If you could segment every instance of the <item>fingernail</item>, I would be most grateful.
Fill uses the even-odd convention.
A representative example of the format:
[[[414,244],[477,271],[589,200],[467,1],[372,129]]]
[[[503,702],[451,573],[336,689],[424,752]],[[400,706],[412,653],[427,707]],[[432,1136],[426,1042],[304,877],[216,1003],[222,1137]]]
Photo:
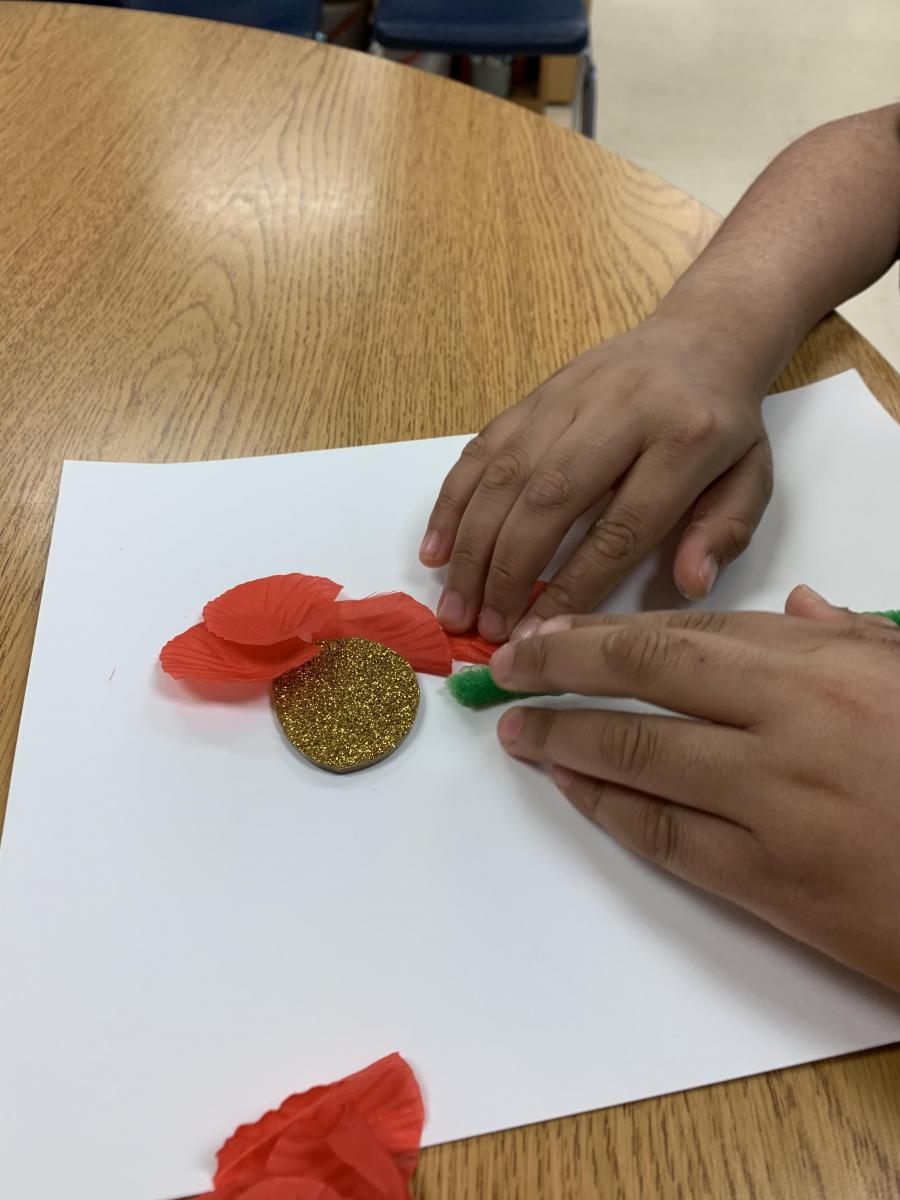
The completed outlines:
[[[500,612],[488,606],[481,612],[478,623],[479,634],[490,641],[502,641],[506,637],[507,629],[507,620]]]
[[[564,791],[570,787],[575,777],[575,773],[567,768],[557,765],[553,765],[551,769],[551,776],[557,787]]]
[[[442,624],[453,626],[462,626],[465,616],[465,602],[463,596],[458,591],[445,591],[442,595],[437,608],[437,617]]]
[[[830,603],[823,596],[808,585],[801,585],[803,591],[809,599],[811,599],[815,602],[823,604],[831,607]]]
[[[536,616],[527,616],[517,625],[512,634],[511,640],[518,641],[527,639],[535,635],[542,625],[541,619]]]
[[[573,625],[573,618],[568,616],[557,616],[544,621],[540,626],[540,632],[542,636],[570,630]]]
[[[699,574],[704,590],[704,595],[708,595],[711,591],[713,587],[719,571],[719,565],[717,560],[711,555],[707,555],[700,567]]]
[[[425,535],[420,546],[419,557],[423,560],[433,560],[438,559],[441,545],[441,535],[435,530],[428,530]]]
[[[802,585],[801,588],[805,595],[805,599],[813,608],[822,610],[823,614],[846,613],[850,612],[849,608],[834,604],[819,593],[807,585]]]
[[[490,669],[495,681],[502,685],[511,678],[513,663],[515,652],[512,643],[507,643],[499,648],[493,655],[490,662]]]
[[[510,746],[516,743],[520,736],[525,722],[525,715],[522,709],[513,709],[504,714],[498,724],[498,735],[501,742],[506,746]]]

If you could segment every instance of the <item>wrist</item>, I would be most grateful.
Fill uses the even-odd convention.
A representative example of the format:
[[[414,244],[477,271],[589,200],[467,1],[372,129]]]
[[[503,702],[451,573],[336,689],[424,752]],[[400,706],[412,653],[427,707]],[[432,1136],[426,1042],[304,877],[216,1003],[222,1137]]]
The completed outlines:
[[[687,352],[725,372],[743,389],[762,398],[790,359],[803,335],[773,311],[742,297],[710,291],[695,295],[695,289],[679,293],[676,287],[661,303],[651,319],[678,337]]]
[[[775,339],[760,335],[741,314],[725,310],[721,305],[709,302],[692,304],[670,301],[668,296],[646,323],[648,329],[655,329],[676,342],[681,353],[687,355],[697,368],[714,372],[717,377],[727,380],[732,390],[761,402],[792,352]]]
[[[658,307],[654,316],[673,327],[681,329],[695,351],[720,361],[753,389],[765,394],[788,362],[814,320],[805,321],[801,314],[802,306],[788,282],[745,264],[744,269],[723,271],[714,263],[707,264],[701,259],[675,285]]]

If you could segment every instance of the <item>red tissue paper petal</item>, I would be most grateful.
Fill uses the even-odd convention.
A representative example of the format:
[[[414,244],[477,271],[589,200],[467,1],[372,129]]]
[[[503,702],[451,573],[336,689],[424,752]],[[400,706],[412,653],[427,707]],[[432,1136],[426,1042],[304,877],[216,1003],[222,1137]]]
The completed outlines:
[[[498,643],[488,641],[477,634],[477,626],[463,634],[447,634],[453,661],[482,665],[487,664],[498,647]],[[533,585],[528,604],[529,609],[546,585],[546,581],[539,580]]]
[[[318,647],[298,638],[293,638],[274,645],[258,646],[242,646],[215,636],[201,622],[169,641],[161,650],[160,659],[163,670],[172,677],[217,682],[237,681],[250,682],[270,681],[282,673],[307,661],[318,653]]]
[[[247,1186],[239,1185],[204,1194],[197,1200],[346,1200],[329,1186],[314,1179],[302,1178],[270,1178]]]
[[[320,1180],[339,1194],[357,1200],[408,1200],[406,1181],[396,1162],[381,1142],[372,1127],[354,1104],[345,1104],[327,1095],[290,1123],[276,1141],[266,1165],[267,1172],[274,1176],[307,1177]]]
[[[328,1186],[313,1179],[293,1178],[284,1178],[264,1181],[252,1186],[249,1190],[243,1193],[241,1200],[345,1200],[341,1195]]]
[[[204,621],[211,632],[219,637],[246,645],[268,645],[296,637],[311,641],[316,638],[324,617],[333,604],[342,586],[327,578],[294,573],[266,577],[239,584],[208,603],[203,610]]]
[[[313,1122],[323,1122],[327,1116],[326,1101],[333,1121],[334,1113],[352,1107],[394,1162],[402,1180],[408,1180],[415,1169],[424,1119],[424,1108],[418,1084],[410,1067],[399,1054],[392,1054],[358,1072],[332,1084],[317,1087],[290,1097],[277,1109],[267,1113],[255,1123],[239,1127],[218,1152],[218,1167],[215,1177],[216,1194],[232,1185],[245,1186],[276,1173],[270,1161],[282,1136],[296,1121],[298,1141],[308,1136],[307,1119],[314,1108],[323,1105]],[[347,1139],[352,1143],[354,1122],[342,1128],[338,1141],[345,1156]],[[297,1148],[292,1136],[279,1150],[274,1165]],[[368,1161],[369,1134],[360,1133],[364,1160]],[[311,1172],[305,1169],[302,1176],[309,1177]]]
[[[342,600],[332,606],[320,631],[322,639],[360,637],[384,645],[404,657],[417,672],[446,676],[451,672],[452,664],[448,638],[430,609],[405,593],[396,592],[372,596],[361,600]]]
[[[498,643],[489,642],[476,633],[465,634],[447,634],[452,660],[472,664],[487,664],[498,647]]]

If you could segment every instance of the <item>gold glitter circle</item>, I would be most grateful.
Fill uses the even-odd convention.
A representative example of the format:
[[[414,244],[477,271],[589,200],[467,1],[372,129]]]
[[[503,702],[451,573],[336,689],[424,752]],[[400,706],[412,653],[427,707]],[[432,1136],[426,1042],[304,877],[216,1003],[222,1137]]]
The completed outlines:
[[[313,763],[332,772],[344,773],[365,768],[390,755],[402,742],[415,722],[420,696],[416,675],[409,663],[395,652],[379,644],[358,637],[322,642],[320,652],[310,661],[277,677],[272,685],[274,707],[285,734],[292,744]]]

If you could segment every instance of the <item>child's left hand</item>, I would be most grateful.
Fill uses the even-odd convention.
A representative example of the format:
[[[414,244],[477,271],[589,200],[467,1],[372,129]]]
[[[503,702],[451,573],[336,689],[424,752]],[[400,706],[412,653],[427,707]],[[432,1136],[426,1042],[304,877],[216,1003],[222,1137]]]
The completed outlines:
[[[531,639],[505,645],[494,656],[491,669],[499,685],[516,690],[635,697],[694,719],[611,711],[514,708],[502,717],[498,733],[509,754],[552,766],[556,784],[580,811],[618,840],[677,875],[728,898],[803,941],[900,990],[900,630],[884,618],[851,614],[830,605],[804,587],[789,597],[786,614],[664,613],[635,616],[556,618]]]

